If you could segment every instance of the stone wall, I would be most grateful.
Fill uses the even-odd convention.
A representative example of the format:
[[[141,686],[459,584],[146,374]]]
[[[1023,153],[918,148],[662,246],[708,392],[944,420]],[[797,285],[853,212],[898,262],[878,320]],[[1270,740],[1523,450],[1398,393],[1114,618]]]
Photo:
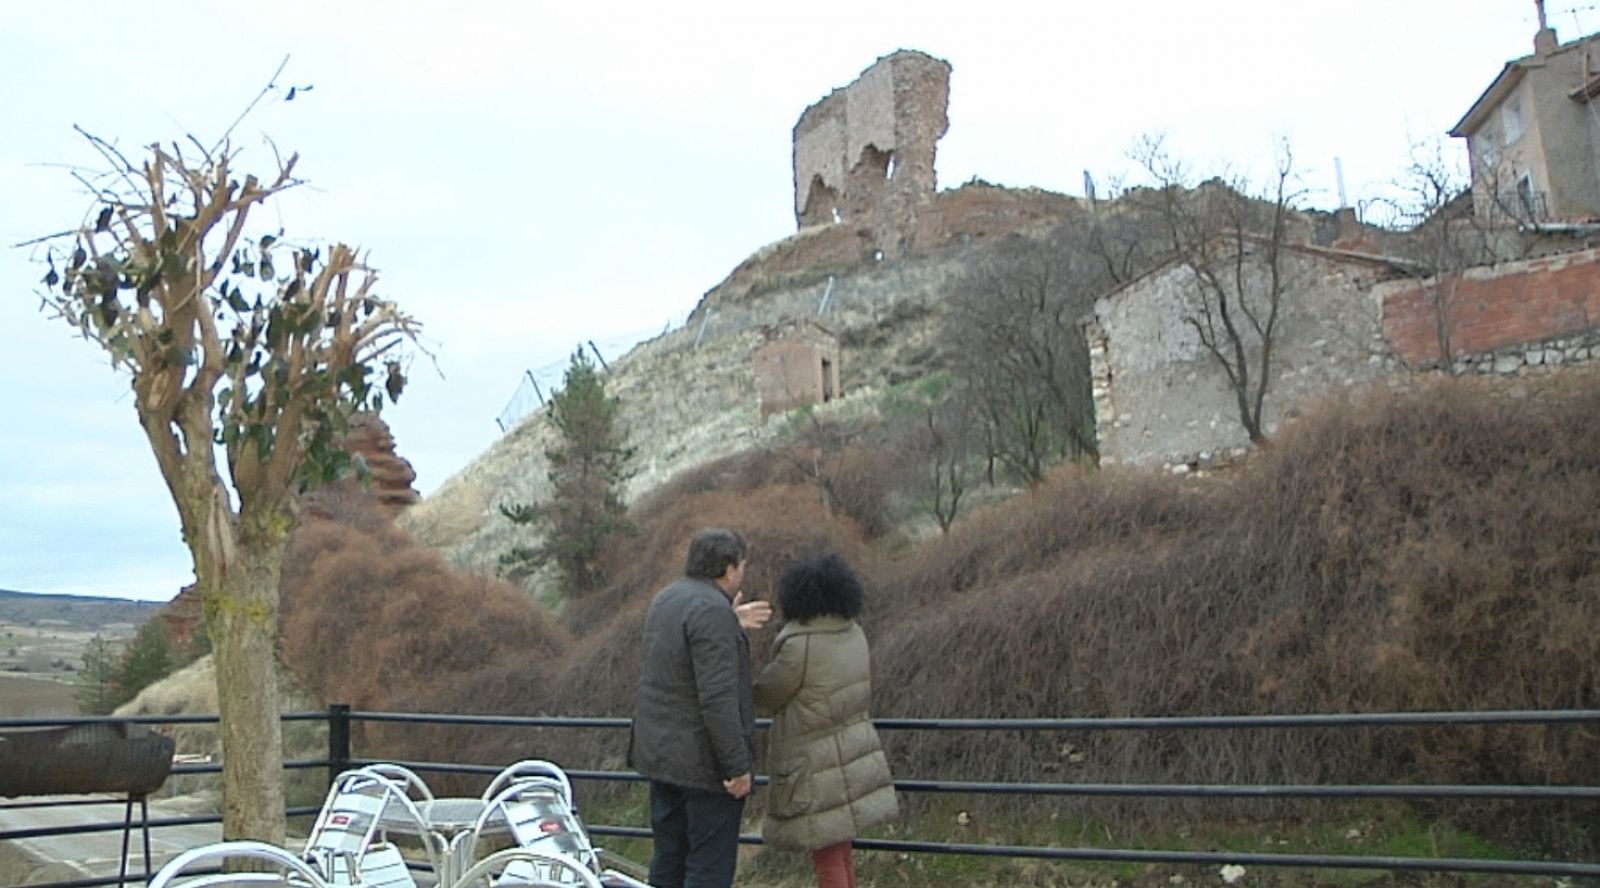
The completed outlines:
[[[1097,427],[1102,464],[1200,466],[1238,453],[1250,443],[1239,418],[1237,399],[1223,371],[1184,317],[1192,312],[1195,289],[1192,270],[1176,262],[1100,299],[1083,325],[1090,352]],[[1328,250],[1296,247],[1285,250],[1283,269],[1287,285],[1281,305],[1264,409],[1264,431],[1269,433],[1329,390],[1382,379],[1399,367],[1384,347],[1378,307],[1370,295],[1373,285],[1400,272],[1385,262]],[[1266,267],[1256,258],[1249,266],[1252,287],[1260,287]],[[1257,338],[1248,341],[1252,368],[1262,345]]]
[[[1441,321],[1457,368],[1481,366],[1484,356],[1497,355],[1507,362],[1512,354],[1526,355],[1525,343],[1583,341],[1582,333],[1600,324],[1600,248],[1470,269],[1463,273],[1416,281],[1395,282],[1382,286],[1373,294],[1382,306],[1384,334],[1398,356],[1414,368],[1442,364]],[[1579,359],[1580,351],[1550,350],[1551,362]],[[1534,350],[1543,364],[1545,348]]]
[[[1038,189],[1012,189],[971,181],[958,188],[938,193],[916,213],[909,237],[913,266],[962,255],[987,239],[1044,229],[1083,217],[1082,200]],[[807,228],[754,252],[707,293],[688,324],[697,324],[707,309],[716,310],[767,298],[770,293],[823,285],[831,277],[842,279],[893,265],[892,257],[880,256],[872,229],[865,225],[840,224]]]
[[[934,167],[936,142],[947,130],[949,64],[920,52],[901,50],[879,59],[848,86],[837,89],[805,110],[793,130],[794,201],[797,226],[866,222],[879,236],[879,249],[896,256],[917,208],[932,199],[936,186]]]
[[[1378,382],[1391,386],[1410,386],[1415,372],[1442,366],[1435,296],[1443,295],[1454,373],[1511,375],[1543,372],[1594,361],[1600,352],[1600,248],[1470,269],[1462,274],[1419,280],[1382,261],[1337,251],[1295,247],[1274,355],[1272,379],[1266,399],[1265,432],[1303,411],[1331,389]],[[1083,326],[1089,342],[1097,424],[1103,462],[1180,467],[1199,465],[1240,453],[1248,445],[1231,387],[1213,357],[1204,350],[1193,328],[1182,321],[1194,292],[1191,272],[1174,264],[1101,299]]]

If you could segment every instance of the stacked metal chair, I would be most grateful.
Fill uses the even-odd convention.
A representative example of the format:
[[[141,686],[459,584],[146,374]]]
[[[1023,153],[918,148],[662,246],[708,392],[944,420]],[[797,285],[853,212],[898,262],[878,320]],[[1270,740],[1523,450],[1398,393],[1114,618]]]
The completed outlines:
[[[643,882],[604,865],[577,813],[569,780],[558,766],[543,760],[523,760],[504,768],[490,783],[482,795],[484,807],[458,855],[461,860],[472,860],[478,838],[503,827],[515,841],[513,847],[489,856],[462,875],[457,886],[471,888],[470,875],[477,880],[480,870],[499,872],[490,882],[496,886],[524,885],[583,886],[587,888],[650,888]]]

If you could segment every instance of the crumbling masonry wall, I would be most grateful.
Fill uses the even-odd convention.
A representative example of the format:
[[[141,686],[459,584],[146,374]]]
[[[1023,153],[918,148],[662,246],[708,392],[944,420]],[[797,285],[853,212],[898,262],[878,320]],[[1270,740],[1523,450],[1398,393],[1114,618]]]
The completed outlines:
[[[1102,464],[1190,467],[1224,461],[1243,452],[1250,445],[1238,416],[1237,402],[1225,374],[1183,318],[1195,312],[1193,272],[1177,262],[1100,299],[1082,323],[1089,350],[1098,439]],[[1286,251],[1280,272],[1286,284],[1276,328],[1264,422],[1267,435],[1331,391],[1383,380],[1400,367],[1388,354],[1377,305],[1370,296],[1373,286],[1397,272],[1382,261],[1302,247]],[[1261,292],[1268,270],[1258,257],[1252,257],[1243,269],[1252,291]],[[1258,361],[1261,342],[1246,333],[1251,362]]]
[[[918,207],[932,199],[936,186],[934,166],[936,143],[948,128],[947,111],[950,65],[918,51],[901,50],[879,59],[848,86],[837,89],[805,110],[794,128],[793,149],[796,220],[799,227],[838,222],[860,223],[876,234],[879,247],[895,253]]]

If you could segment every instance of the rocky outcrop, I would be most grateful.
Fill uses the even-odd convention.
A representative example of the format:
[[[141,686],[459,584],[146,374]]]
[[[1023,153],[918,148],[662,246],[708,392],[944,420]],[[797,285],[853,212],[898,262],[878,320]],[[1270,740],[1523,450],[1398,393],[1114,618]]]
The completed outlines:
[[[411,464],[396,453],[394,438],[386,422],[376,415],[364,414],[353,419],[343,445],[344,449],[362,460],[370,474],[370,492],[393,517],[422,498],[413,485],[417,476]]]
[[[417,475],[410,463],[397,454],[394,438],[386,422],[376,415],[361,414],[353,418],[343,445],[346,450],[365,464],[369,479],[364,489],[383,506],[390,519],[394,519],[407,507],[420,501],[420,495],[413,485]],[[197,585],[190,584],[183,587],[178,594],[156,617],[166,623],[172,644],[179,646],[187,645],[204,616]],[[313,492],[304,503],[303,520],[326,516],[316,505],[317,492]],[[355,488],[360,482],[350,479],[334,483],[333,487],[340,490]]]

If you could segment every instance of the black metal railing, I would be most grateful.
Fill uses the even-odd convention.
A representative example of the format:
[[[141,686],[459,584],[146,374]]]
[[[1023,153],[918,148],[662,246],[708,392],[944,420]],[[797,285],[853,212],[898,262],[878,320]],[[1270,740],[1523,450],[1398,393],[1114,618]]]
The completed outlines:
[[[1567,877],[1600,877],[1600,864],[1575,861],[1191,851],[955,843],[882,839],[857,839],[857,848],[903,854],[950,854],[1037,860],[1329,868],[1402,872],[1438,872]],[[1347,785],[1274,785],[996,782],[903,777],[894,783],[900,792],[1056,797],[1189,797],[1231,799],[1426,799],[1442,801],[1472,799],[1587,801],[1600,800],[1600,786],[1351,784]],[[1600,722],[1600,710],[1516,710],[1508,711],[1172,717],[1025,719],[878,719],[873,723],[882,731],[1060,732],[1127,731],[1147,732],[1267,729],[1515,725],[1594,725]],[[286,769],[326,769],[329,780],[344,769],[378,761],[357,756],[351,747],[352,725],[359,722],[522,728],[626,729],[628,718],[514,717],[353,711],[341,704],[324,711],[284,714],[284,721],[325,721],[328,741],[326,757],[285,762]],[[140,716],[127,718],[0,719],[0,730],[107,721],[165,725],[217,723],[216,716]],[[123,821],[69,826],[0,829],[0,841],[124,830]],[[397,761],[418,772],[493,776],[505,765]],[[646,778],[631,771],[568,769],[572,780],[639,782]],[[649,830],[640,826],[589,824],[595,835],[649,839]],[[149,818],[149,828],[221,822],[218,815]],[[51,883],[42,888],[94,888],[119,882],[115,876]],[[174,776],[220,773],[220,763],[174,764]],[[61,806],[71,802],[14,800],[0,804],[0,811]],[[290,816],[315,815],[316,807],[289,808]],[[740,841],[759,845],[759,836],[745,835]],[[134,876],[147,881],[149,872]]]

